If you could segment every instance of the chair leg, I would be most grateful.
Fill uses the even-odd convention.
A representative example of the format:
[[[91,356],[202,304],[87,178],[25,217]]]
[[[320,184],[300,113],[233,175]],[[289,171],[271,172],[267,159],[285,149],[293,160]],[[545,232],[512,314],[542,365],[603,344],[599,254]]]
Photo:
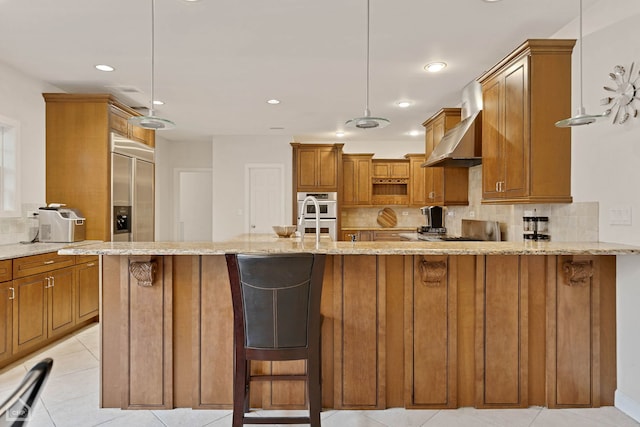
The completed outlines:
[[[244,390],[245,390],[243,407],[244,413],[248,413],[250,410],[250,392],[251,382],[250,378],[251,374],[251,363],[248,359],[245,364],[245,386]]]
[[[235,369],[233,383],[233,404],[232,427],[242,427],[243,425],[244,409],[247,398],[247,387],[246,372],[247,362],[243,355],[236,355],[235,359],[234,368]]]
[[[307,371],[308,381],[307,381],[309,401],[309,414],[311,427],[320,427],[320,414],[322,407],[321,376],[320,378],[320,360],[318,354],[311,354],[307,363]]]

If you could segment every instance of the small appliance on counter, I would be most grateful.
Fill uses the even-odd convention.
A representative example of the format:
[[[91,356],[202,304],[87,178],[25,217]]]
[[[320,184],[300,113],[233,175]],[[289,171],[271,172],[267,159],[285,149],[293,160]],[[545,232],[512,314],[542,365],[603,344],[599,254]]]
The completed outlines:
[[[418,240],[433,241],[450,241],[454,242],[467,241],[501,241],[501,232],[499,222],[493,221],[462,219],[461,226],[461,236],[450,236],[445,233],[423,232],[419,229],[418,232]]]
[[[429,235],[435,235],[433,236],[443,235],[447,232],[444,223],[443,208],[439,206],[425,206],[420,208],[421,212],[425,217],[425,225],[418,227],[418,234]]]
[[[548,230],[549,218],[546,216],[537,216],[535,208],[534,211],[525,211],[523,218],[523,232],[524,230],[523,238],[526,242],[528,240],[535,241],[550,241],[550,235],[548,234],[549,228]]]
[[[38,214],[39,224],[38,241],[43,242],[68,243],[73,242],[85,240],[85,219],[78,210],[70,208],[64,208],[65,204],[55,203],[51,203],[46,207],[41,207]]]

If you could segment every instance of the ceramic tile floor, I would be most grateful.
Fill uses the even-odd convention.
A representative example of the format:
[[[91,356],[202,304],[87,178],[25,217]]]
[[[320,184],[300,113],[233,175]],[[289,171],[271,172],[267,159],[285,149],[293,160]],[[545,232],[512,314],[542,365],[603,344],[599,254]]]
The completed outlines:
[[[30,367],[44,357],[53,357],[54,367],[31,420],[29,427],[47,427],[132,426],[153,427],[178,426],[191,427],[200,426],[219,427],[231,425],[230,411],[177,409],[169,411],[124,411],[117,409],[98,409],[98,371],[99,341],[97,325],[92,325],[22,361],[0,371],[0,403],[20,381]],[[380,411],[337,411],[329,410],[322,413],[322,427],[468,427],[528,427],[609,427],[640,426],[638,423],[614,407],[587,409],[550,410],[539,406],[526,409],[510,410],[478,410],[471,408],[463,408],[456,410],[406,410],[397,408]],[[255,415],[262,415],[259,410]]]

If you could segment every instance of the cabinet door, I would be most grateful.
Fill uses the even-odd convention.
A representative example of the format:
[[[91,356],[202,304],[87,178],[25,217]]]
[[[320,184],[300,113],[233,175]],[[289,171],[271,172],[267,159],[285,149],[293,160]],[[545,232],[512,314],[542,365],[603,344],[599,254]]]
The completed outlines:
[[[70,267],[51,272],[48,276],[49,281],[48,288],[47,302],[48,326],[48,338],[75,326],[74,313],[74,268]]]
[[[434,195],[433,190],[433,179],[434,168],[430,167],[425,167],[425,198],[426,202],[430,203],[433,199]],[[425,127],[425,159],[428,159],[433,151],[434,147],[434,134],[433,123]]]
[[[76,294],[75,298],[76,304],[75,310],[76,316],[76,322],[81,322],[98,316],[99,306],[99,270],[98,259],[93,260],[76,266]]]
[[[496,77],[486,83],[483,87],[482,137],[482,177],[483,199],[495,199],[501,197],[500,189],[499,187],[504,175],[504,170],[502,124],[501,113],[502,105],[500,100],[503,86],[500,79]]]
[[[527,91],[527,66],[528,58],[525,57],[505,71],[504,82],[504,147],[504,174],[502,191],[507,198],[527,196],[528,192],[528,185],[527,181],[529,166],[529,157],[527,148],[529,139],[528,130],[529,112]]]
[[[526,256],[492,256],[478,257],[476,288],[476,406],[480,408],[503,407],[528,407],[528,285]]]
[[[338,158],[337,151],[332,147],[318,148],[317,185],[318,189],[329,191],[333,191],[337,189],[337,178]]]
[[[405,308],[405,407],[410,408],[455,408],[457,404],[457,295],[455,282],[449,274],[449,256],[407,256],[404,261],[411,263],[411,274],[405,275],[411,280],[405,280],[404,304]]]
[[[390,164],[390,178],[408,178],[410,174],[409,162],[402,161],[400,162],[394,162]]]
[[[40,274],[19,279],[13,281],[13,286],[15,293],[15,298],[13,308],[13,352],[16,353],[33,346],[43,341],[47,338],[47,298],[48,274]]]
[[[442,205],[444,201],[444,168],[440,167],[432,168],[432,195],[430,203]],[[433,139],[434,149],[440,143],[445,133],[445,116],[443,115],[434,122],[433,127]]]
[[[334,409],[385,409],[385,328],[386,324],[385,309],[385,263],[383,257],[357,255],[355,256],[334,256]]]
[[[0,361],[6,359],[12,355],[12,345],[13,305],[14,291],[11,280],[8,282],[0,283]]]
[[[345,205],[367,205],[371,203],[371,155],[343,155],[343,185],[342,200]]]
[[[427,194],[425,185],[426,179],[426,172],[428,168],[423,168],[422,165],[425,160],[425,156],[410,156],[410,205],[415,206],[424,206],[427,200],[425,195]]]
[[[297,179],[299,188],[314,188],[317,183],[317,150],[314,148],[307,148],[301,147],[298,149],[297,170],[298,174]]]

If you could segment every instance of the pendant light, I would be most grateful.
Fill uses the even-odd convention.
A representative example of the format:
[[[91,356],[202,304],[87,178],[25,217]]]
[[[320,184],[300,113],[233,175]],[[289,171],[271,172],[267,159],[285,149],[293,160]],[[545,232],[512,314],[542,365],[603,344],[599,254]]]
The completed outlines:
[[[390,122],[387,118],[372,117],[369,108],[369,68],[370,70],[369,59],[370,51],[369,47],[370,33],[369,29],[370,23],[370,15],[369,8],[370,0],[367,0],[367,20],[366,55],[366,101],[365,105],[364,116],[348,120],[345,124],[345,126],[363,129],[380,128],[387,126]]]
[[[589,115],[585,113],[585,109],[583,104],[582,59],[583,58],[582,47],[583,43],[582,38],[582,0],[578,1],[580,6],[579,25],[579,96],[580,104],[576,115],[567,119],[561,120],[555,123],[555,127],[570,127],[590,124],[595,122],[597,118],[604,117],[604,114],[598,115]]]
[[[151,0],[151,98],[149,112],[148,116],[136,116],[129,118],[128,122],[132,124],[146,129],[157,130],[165,130],[174,128],[175,124],[171,121],[154,115],[154,106],[155,96],[154,91],[155,79],[155,30],[155,0]]]

